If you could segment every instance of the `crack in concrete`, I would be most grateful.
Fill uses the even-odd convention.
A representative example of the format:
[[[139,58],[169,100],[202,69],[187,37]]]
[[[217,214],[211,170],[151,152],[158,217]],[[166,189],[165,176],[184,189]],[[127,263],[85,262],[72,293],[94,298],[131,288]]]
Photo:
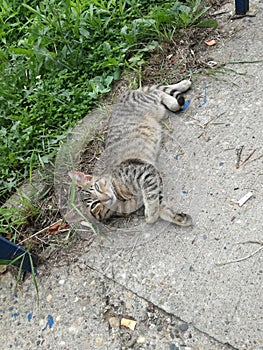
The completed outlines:
[[[136,292],[115,280],[115,279],[111,278],[90,265],[86,265],[88,268],[102,276],[107,280],[114,283],[123,288],[127,291],[130,292],[140,299],[145,301],[146,302],[151,304],[160,312],[168,316],[173,317],[178,321],[189,325],[197,332],[203,335],[209,339],[222,346],[227,347],[228,350],[239,350],[239,349],[229,343],[228,342],[224,343],[212,335],[200,329],[196,326],[184,320],[178,316],[172,313],[170,313],[163,309],[159,306],[146,298],[140,295]]]

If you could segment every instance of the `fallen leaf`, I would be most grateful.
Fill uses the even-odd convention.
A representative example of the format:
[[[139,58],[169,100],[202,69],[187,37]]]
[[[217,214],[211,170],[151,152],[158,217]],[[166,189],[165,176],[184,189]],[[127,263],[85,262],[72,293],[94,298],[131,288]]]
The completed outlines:
[[[212,46],[216,45],[216,41],[213,39],[209,39],[204,41],[206,45],[211,46]]]
[[[51,225],[45,229],[46,232],[50,234],[58,234],[60,231],[68,228],[68,225],[65,223],[63,223],[60,221],[56,223],[52,225]]]

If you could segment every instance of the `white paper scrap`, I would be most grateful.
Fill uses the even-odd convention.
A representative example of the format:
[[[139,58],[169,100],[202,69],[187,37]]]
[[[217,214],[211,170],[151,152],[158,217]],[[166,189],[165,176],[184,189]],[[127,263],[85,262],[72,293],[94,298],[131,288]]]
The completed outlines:
[[[253,193],[251,192],[249,192],[244,196],[237,202],[240,207],[244,205],[253,195]]]

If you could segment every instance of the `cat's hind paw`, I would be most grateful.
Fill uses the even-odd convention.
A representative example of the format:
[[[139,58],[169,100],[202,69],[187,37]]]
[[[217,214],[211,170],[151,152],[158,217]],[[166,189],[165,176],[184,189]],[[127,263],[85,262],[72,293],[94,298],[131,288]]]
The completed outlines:
[[[193,221],[190,215],[182,213],[177,213],[174,215],[173,222],[176,224],[180,226],[187,227],[187,226],[191,226],[193,225]]]
[[[187,79],[180,81],[177,85],[177,90],[181,92],[185,92],[190,89],[190,88],[192,84],[191,80]]]

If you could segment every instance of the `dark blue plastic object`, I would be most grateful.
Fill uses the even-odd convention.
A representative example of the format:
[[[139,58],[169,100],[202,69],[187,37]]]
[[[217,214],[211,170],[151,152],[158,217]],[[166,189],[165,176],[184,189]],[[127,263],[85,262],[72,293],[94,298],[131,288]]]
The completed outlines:
[[[249,0],[235,0],[235,10],[237,15],[245,15],[246,13],[249,9]]]
[[[7,260],[12,260],[17,257],[21,255],[22,255],[20,259],[19,259],[13,264],[16,266],[20,267],[20,266],[22,262],[22,270],[25,271],[32,272],[29,256],[29,253],[25,253],[25,250],[21,247],[0,236],[0,259]],[[34,257],[31,255],[32,261],[33,259],[33,264],[35,265],[34,261]]]

